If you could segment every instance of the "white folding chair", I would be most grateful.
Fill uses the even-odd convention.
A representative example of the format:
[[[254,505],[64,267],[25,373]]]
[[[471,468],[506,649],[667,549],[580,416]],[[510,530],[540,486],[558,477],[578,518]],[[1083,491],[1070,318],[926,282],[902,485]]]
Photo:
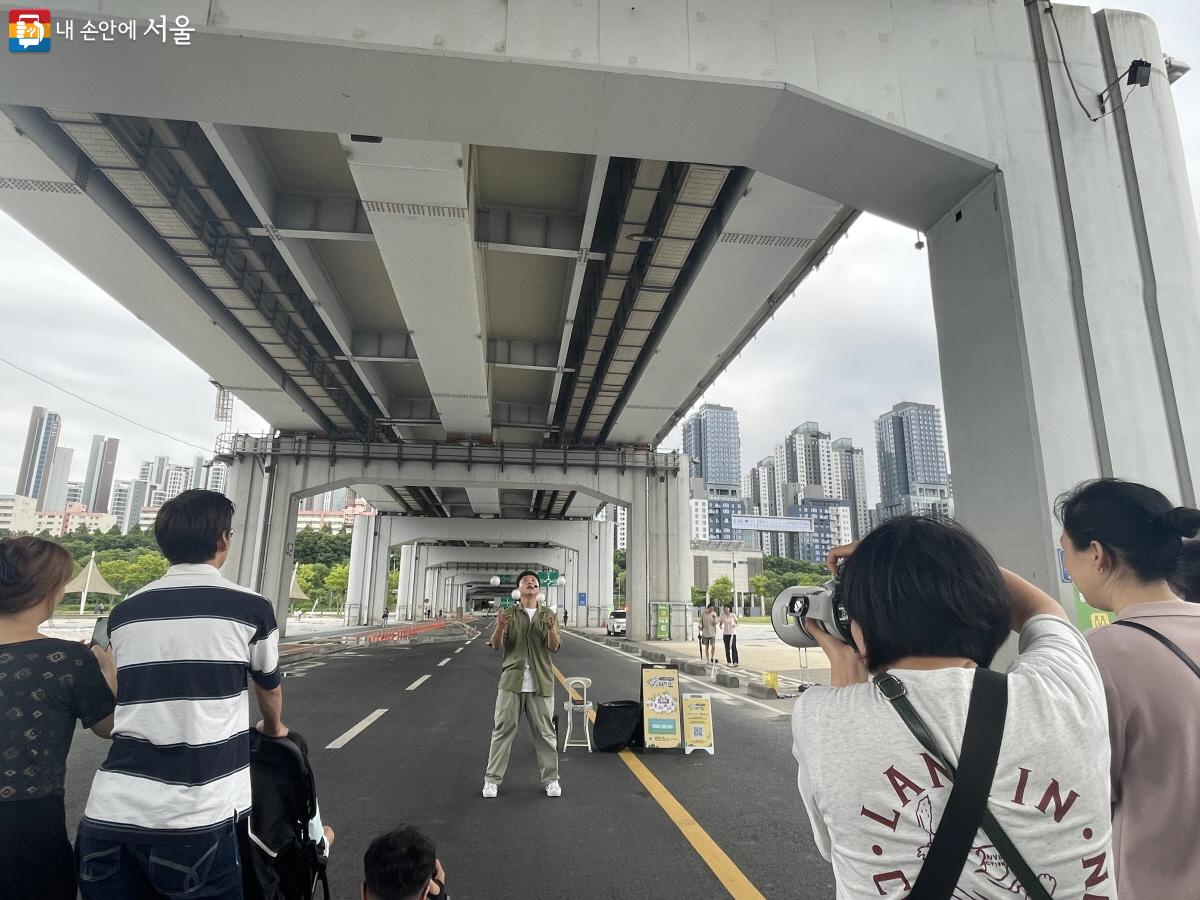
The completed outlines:
[[[588,712],[593,708],[593,704],[587,699],[587,691],[592,683],[591,679],[586,677],[571,677],[566,679],[568,699],[564,704],[564,709],[567,714],[567,723],[563,748],[564,752],[569,747],[585,747],[592,753],[592,745],[588,719]],[[582,726],[585,737],[572,739],[572,732],[573,722],[576,712],[582,716]],[[578,700],[571,696],[572,691],[580,696]]]

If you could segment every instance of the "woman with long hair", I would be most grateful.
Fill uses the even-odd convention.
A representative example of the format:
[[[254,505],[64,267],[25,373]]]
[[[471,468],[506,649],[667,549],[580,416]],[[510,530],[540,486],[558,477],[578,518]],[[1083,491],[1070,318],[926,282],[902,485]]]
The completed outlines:
[[[0,761],[0,883],[4,896],[50,900],[72,900],[76,895],[75,866],[65,824],[64,793],[65,766],[77,719],[103,738],[111,735],[116,673],[110,652],[46,636],[38,630],[61,601],[74,566],[71,557],[61,545],[36,537],[17,537],[0,540]]]
[[[1200,881],[1200,859],[1194,851],[1195,836],[1200,826],[1200,670],[1188,665],[1200,665],[1200,608],[1184,598],[1200,598],[1200,542],[1190,541],[1200,530],[1200,510],[1176,506],[1159,491],[1144,485],[1108,478],[1088,482],[1058,499],[1058,515],[1063,527],[1061,541],[1066,567],[1074,583],[1092,607],[1115,614],[1115,624],[1091,630],[1087,636],[1105,687],[1110,733],[1115,868],[1119,895],[1126,897],[1172,897],[1191,892]]]

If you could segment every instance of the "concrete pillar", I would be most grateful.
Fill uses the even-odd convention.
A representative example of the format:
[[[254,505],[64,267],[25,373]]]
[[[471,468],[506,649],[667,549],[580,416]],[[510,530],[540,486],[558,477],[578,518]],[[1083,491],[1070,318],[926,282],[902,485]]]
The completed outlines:
[[[394,618],[397,622],[403,618],[411,619],[411,604],[413,593],[415,544],[404,544],[399,547],[398,582],[394,601]]]
[[[668,602],[683,603],[690,601],[691,578],[689,509],[687,500],[686,459],[679,470],[636,473],[632,504],[630,509],[627,554],[627,626],[630,634],[640,638],[649,636],[653,628],[651,604]],[[672,618],[673,638],[686,639],[687,624],[681,619]],[[611,555],[608,568],[611,574]]]
[[[289,458],[276,456],[271,459],[270,480],[266,497],[265,514],[260,530],[260,538],[262,567],[256,571],[254,587],[274,603],[281,636],[286,634],[290,586],[295,561],[294,550],[299,495],[307,487],[306,474],[302,465]]]
[[[374,517],[355,516],[353,525],[345,619],[346,624],[360,624],[363,615],[364,601],[367,594],[372,562],[371,558],[374,547]]]
[[[372,562],[363,608],[364,612],[363,624],[372,625],[381,622],[383,610],[389,603],[388,578],[391,566],[390,542],[392,517],[388,516],[376,516],[374,523]]]
[[[257,457],[244,456],[234,460],[230,466],[229,483],[227,495],[234,504],[233,535],[231,550],[221,571],[225,578],[247,587],[254,587],[255,562],[261,555],[262,522],[268,478],[263,468],[263,461]]]

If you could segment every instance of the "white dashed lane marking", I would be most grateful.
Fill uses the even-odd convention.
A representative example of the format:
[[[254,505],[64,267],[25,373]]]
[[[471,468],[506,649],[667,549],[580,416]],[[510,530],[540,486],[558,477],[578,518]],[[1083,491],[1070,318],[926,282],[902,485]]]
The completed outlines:
[[[375,721],[387,712],[387,709],[376,709],[375,711],[327,745],[325,749],[338,749],[342,747],[372,724]]]
[[[413,691],[419,687],[430,678],[432,673],[421,676],[406,688],[406,691]]]

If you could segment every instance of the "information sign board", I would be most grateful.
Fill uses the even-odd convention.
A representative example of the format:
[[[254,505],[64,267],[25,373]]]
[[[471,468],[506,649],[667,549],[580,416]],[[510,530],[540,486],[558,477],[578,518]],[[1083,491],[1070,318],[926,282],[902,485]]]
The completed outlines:
[[[678,668],[652,664],[643,664],[641,673],[642,691],[644,744],[646,748],[659,749],[673,749],[681,746],[680,723],[680,685]]]
[[[685,754],[689,754],[694,750],[703,750],[715,756],[710,696],[706,694],[686,694],[683,698],[683,710]]]

